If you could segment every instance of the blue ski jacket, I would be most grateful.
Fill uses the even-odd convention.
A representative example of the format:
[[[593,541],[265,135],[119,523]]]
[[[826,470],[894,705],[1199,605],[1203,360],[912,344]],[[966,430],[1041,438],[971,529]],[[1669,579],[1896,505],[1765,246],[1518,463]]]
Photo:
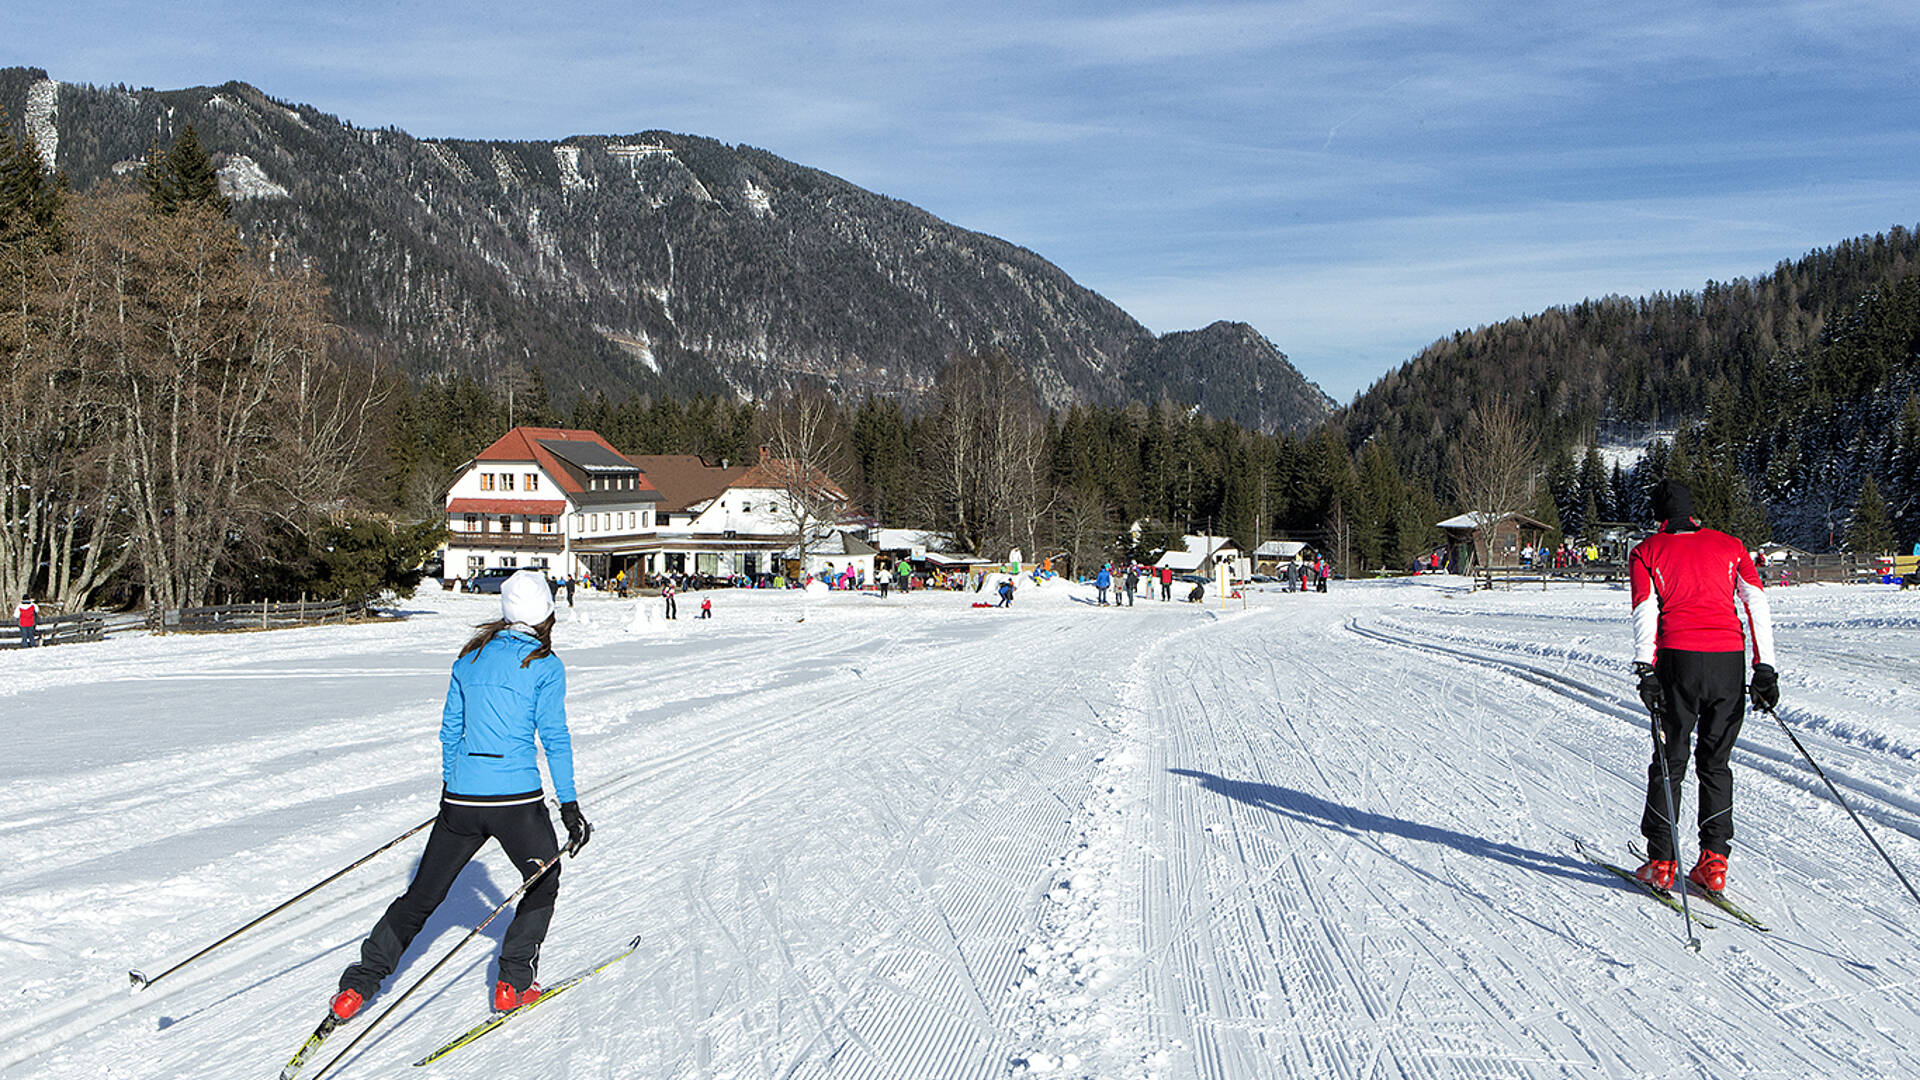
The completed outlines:
[[[1099,589],[1107,589],[1111,584],[1112,580],[1112,576],[1109,570],[1103,567],[1099,572],[1096,578],[1096,584]]]
[[[445,797],[454,802],[465,796],[489,803],[500,802],[502,796],[530,795],[537,800],[543,788],[535,751],[536,736],[544,752],[559,802],[576,801],[571,744],[565,713],[566,678],[562,661],[550,654],[522,668],[521,661],[540,646],[537,638],[509,629],[498,633],[483,649],[454,661],[441,727]]]

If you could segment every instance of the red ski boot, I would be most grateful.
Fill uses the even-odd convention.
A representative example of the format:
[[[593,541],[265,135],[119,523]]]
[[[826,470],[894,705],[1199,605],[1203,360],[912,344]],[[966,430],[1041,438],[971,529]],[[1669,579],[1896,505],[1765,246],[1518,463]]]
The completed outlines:
[[[517,991],[506,981],[498,981],[494,992],[493,1003],[495,1011],[506,1012],[532,1003],[540,997],[544,990],[536,982],[523,991]]]
[[[1688,881],[1712,894],[1718,895],[1724,891],[1728,868],[1727,855],[1702,849],[1695,867],[1688,873]]]
[[[1662,890],[1670,890],[1676,877],[1678,865],[1676,860],[1666,860],[1650,859],[1635,872],[1635,878],[1643,883]]]
[[[362,1007],[364,999],[358,991],[351,989],[342,989],[332,1000],[330,1006],[331,1014],[340,1021],[350,1020]]]

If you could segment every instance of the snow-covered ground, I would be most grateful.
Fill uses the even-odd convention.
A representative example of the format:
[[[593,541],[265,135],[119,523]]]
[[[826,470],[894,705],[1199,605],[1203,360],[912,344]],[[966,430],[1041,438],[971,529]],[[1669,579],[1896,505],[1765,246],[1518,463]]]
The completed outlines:
[[[1625,597],[1604,588],[1469,594],[1444,577],[1307,594],[1100,610],[1076,587],[1027,588],[1010,611],[972,609],[975,595],[714,594],[715,620],[637,620],[633,603],[586,596],[558,630],[591,845],[567,866],[541,972],[551,982],[641,934],[638,954],[554,1004],[430,1068],[457,1077],[1887,1077],[1920,1075],[1920,906],[1909,899],[1769,720],[1751,718],[1736,758],[1739,818],[1731,890],[1775,926],[1767,935],[1721,920],[1698,956],[1683,951],[1680,919],[1572,854],[1574,837],[1628,861],[1649,745],[1628,675]],[[0,1073],[38,1078],[269,1077],[313,1025],[361,937],[410,876],[418,837],[146,992],[128,992],[126,969],[155,973],[431,815],[437,790],[437,721],[450,657],[495,600],[435,593],[417,598],[404,622],[210,637],[140,638],[0,655],[0,689],[10,744],[1,816]],[[1804,587],[1776,592],[1785,715],[1904,868],[1920,875],[1920,597],[1880,587]],[[502,921],[445,967],[329,1076],[390,1076],[484,1013]],[[472,864],[373,1010],[425,972],[516,883],[497,849]]]

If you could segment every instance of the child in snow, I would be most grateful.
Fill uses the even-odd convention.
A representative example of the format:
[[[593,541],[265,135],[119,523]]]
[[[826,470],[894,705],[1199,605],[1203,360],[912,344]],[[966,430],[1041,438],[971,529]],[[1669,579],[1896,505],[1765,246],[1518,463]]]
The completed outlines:
[[[593,831],[579,809],[574,786],[571,747],[564,706],[565,674],[561,661],[552,654],[553,594],[539,573],[524,569],[501,584],[502,618],[482,625],[455,660],[441,723],[443,791],[439,812],[411,884],[389,907],[362,944],[360,959],[343,971],[330,1011],[344,1021],[378,990],[462,870],[488,839],[496,839],[526,881],[540,875],[521,898],[502,942],[493,1005],[502,1012],[530,1003],[541,995],[534,968],[551,919],[559,882],[559,847],[543,798],[534,741],[543,747],[568,837],[567,853],[578,855]]]
[[[710,597],[703,597],[699,617],[701,619],[711,619],[712,605]]]

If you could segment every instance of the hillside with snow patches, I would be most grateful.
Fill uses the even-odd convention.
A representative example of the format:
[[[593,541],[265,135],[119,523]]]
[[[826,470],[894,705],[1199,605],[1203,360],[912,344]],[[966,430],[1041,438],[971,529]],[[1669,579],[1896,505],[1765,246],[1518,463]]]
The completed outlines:
[[[156,139],[166,146],[190,123],[213,158],[240,225],[256,239],[303,259],[325,278],[349,342],[419,374],[466,373],[489,379],[533,365],[564,404],[580,391],[722,392],[758,400],[804,384],[916,402],[931,392],[937,372],[956,354],[1002,348],[1027,372],[1046,406],[1167,399],[1265,432],[1307,430],[1329,417],[1334,404],[1267,339],[1240,322],[1161,337],[1030,249],[945,222],[923,210],[757,148],[662,131],[527,141],[425,140],[391,127],[364,128],[240,83],[166,91],[64,84],[36,69],[0,68],[0,110],[32,132],[45,158],[82,188],[136,169]]]
[[[1611,587],[1475,594],[1448,577],[1102,610],[1077,586],[1026,587],[1009,611],[973,609],[977,596],[717,592],[712,621],[660,621],[644,602],[585,596],[558,626],[583,807],[597,827],[592,844],[567,864],[540,974],[551,982],[639,936],[639,952],[595,980],[429,1068],[448,1077],[1878,1077],[1920,1074],[1920,913],[1772,723],[1751,717],[1735,758],[1738,819],[1730,891],[1774,928],[1762,934],[1724,919],[1688,954],[1679,918],[1573,854],[1575,840],[1629,861],[1650,739],[1629,678],[1626,597]],[[129,993],[126,970],[158,971],[433,814],[438,785],[438,719],[451,656],[495,600],[431,592],[388,623],[218,636],[135,637],[0,655],[0,690],[10,729],[8,800],[0,809],[0,883],[14,912],[0,935],[0,1075],[42,1080],[272,1076],[317,1019],[360,938],[410,877],[414,839],[148,991]],[[1803,586],[1775,591],[1784,715],[1899,863],[1920,873],[1920,607],[1890,586]],[[345,1078],[403,1075],[426,1050],[485,1015],[498,922],[327,1074]],[[370,1014],[422,976],[517,880],[492,847],[470,866]]]

